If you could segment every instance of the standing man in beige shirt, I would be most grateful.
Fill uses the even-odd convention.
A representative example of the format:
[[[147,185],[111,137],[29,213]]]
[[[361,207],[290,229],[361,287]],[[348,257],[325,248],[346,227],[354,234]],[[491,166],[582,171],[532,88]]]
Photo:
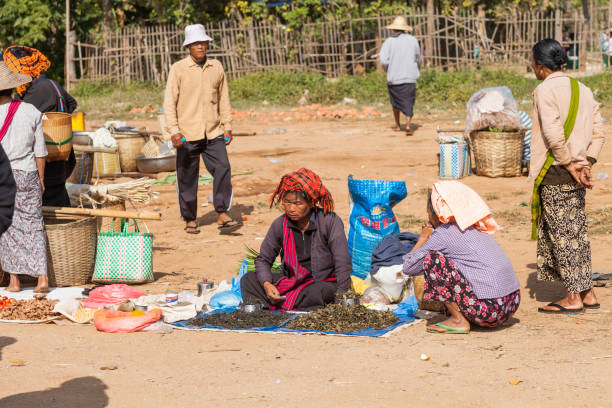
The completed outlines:
[[[184,46],[189,50],[189,56],[173,64],[170,71],[165,92],[164,107],[166,129],[171,136],[173,145],[177,150],[177,183],[179,206],[182,218],[186,221],[185,232],[195,234],[200,232],[197,223],[197,196],[199,173],[199,161],[201,156],[207,169],[213,177],[213,202],[215,210],[218,214],[218,223],[220,232],[231,232],[242,226],[226,213],[231,207],[233,195],[231,180],[231,170],[226,148],[232,141],[231,120],[231,109],[227,82],[224,70],[219,61],[207,57],[206,52],[212,39],[206,35],[204,27],[200,24],[186,26]]]

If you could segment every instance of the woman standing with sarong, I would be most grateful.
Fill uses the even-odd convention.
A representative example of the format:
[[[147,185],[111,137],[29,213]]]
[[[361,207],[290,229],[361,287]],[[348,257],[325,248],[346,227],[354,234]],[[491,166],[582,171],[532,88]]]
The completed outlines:
[[[0,237],[0,261],[3,271],[10,273],[10,283],[7,291],[20,292],[18,273],[38,277],[38,284],[34,291],[40,293],[48,291],[46,244],[42,209],[43,177],[47,152],[43,135],[41,112],[28,103],[12,100],[14,88],[32,81],[29,76],[14,73],[4,62],[0,63],[0,142],[10,161],[16,188],[15,204],[11,227]]]
[[[15,73],[32,76],[32,82],[16,88],[18,99],[32,105],[41,112],[54,112],[73,113],[77,106],[77,101],[56,82],[46,77],[45,73],[51,65],[50,61],[38,50],[24,46],[11,46],[3,53],[3,59]],[[71,150],[68,160],[58,160],[47,163],[45,169],[43,202],[44,206],[57,206],[70,207],[70,200],[65,185],[76,165],[74,150]]]
[[[586,188],[591,188],[591,166],[596,163],[604,142],[599,108],[590,89],[561,71],[566,59],[562,46],[556,40],[546,39],[537,43],[533,48],[532,67],[538,79],[543,82],[534,90],[534,120],[531,147],[530,179],[534,180],[532,207],[532,239],[537,239],[537,279],[546,281],[561,280],[567,289],[567,297],[537,309],[544,313],[564,313],[581,311],[585,308],[600,308],[592,284],[591,250],[588,235],[585,208]]]

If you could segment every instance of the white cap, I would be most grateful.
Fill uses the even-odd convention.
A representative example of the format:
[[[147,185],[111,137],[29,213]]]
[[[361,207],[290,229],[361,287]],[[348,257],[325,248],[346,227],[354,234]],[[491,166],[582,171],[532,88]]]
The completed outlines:
[[[212,41],[212,38],[207,35],[204,26],[200,24],[190,25],[186,26],[185,31],[185,40],[183,44],[183,47],[187,46],[196,42],[207,41]]]

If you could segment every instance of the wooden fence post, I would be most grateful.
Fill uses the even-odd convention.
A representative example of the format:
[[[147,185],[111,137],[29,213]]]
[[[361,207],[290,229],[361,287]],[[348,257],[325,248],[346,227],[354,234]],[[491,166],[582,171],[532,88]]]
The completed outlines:
[[[434,51],[433,49],[433,45],[435,29],[435,24],[434,17],[435,11],[434,0],[427,0],[427,35],[425,39],[425,47],[426,65],[431,66],[432,64]]]

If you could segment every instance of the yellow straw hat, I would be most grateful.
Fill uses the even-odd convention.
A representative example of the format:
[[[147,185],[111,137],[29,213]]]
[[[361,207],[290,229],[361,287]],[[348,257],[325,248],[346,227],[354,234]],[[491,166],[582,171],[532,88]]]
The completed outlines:
[[[407,25],[406,19],[402,16],[397,16],[390,25],[386,26],[387,29],[394,30],[409,32],[413,30],[411,26]]]

